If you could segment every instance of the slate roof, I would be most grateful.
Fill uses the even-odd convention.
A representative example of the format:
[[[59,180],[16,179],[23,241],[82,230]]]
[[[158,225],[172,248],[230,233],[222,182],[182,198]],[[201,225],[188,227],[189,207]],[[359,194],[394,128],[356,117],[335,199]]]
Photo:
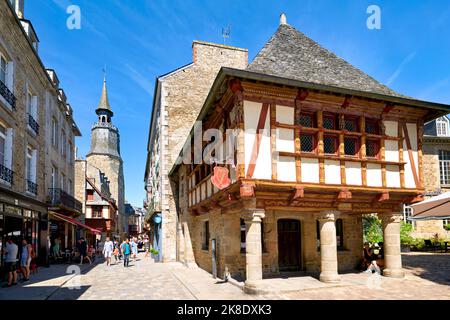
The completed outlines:
[[[279,28],[257,55],[246,70],[313,83],[369,92],[398,97],[409,98],[392,90],[374,79],[333,53],[324,48],[301,32],[287,24],[280,24]]]

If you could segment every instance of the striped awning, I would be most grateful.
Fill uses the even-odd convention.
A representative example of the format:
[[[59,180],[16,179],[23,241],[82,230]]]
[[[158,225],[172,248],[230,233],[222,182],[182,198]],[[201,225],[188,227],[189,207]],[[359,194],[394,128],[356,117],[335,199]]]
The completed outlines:
[[[81,227],[90,231],[95,234],[101,234],[101,231],[98,230],[84,224],[79,221],[61,214],[56,213],[51,211],[49,211],[49,214],[54,217],[58,219]]]

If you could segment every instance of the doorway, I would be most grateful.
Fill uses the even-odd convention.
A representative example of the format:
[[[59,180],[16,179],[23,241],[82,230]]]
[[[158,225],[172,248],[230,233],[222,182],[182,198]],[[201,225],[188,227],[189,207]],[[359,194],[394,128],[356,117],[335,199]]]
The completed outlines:
[[[280,272],[287,271],[301,271],[301,228],[299,220],[289,219],[280,219],[277,224],[278,236],[278,258],[279,270]]]

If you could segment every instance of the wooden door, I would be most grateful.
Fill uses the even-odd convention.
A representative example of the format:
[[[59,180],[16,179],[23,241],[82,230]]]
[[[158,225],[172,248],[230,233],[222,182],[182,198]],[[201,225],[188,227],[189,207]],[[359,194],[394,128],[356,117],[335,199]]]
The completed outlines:
[[[278,222],[278,253],[279,271],[299,271],[301,268],[301,244],[300,221],[291,219],[279,219]]]

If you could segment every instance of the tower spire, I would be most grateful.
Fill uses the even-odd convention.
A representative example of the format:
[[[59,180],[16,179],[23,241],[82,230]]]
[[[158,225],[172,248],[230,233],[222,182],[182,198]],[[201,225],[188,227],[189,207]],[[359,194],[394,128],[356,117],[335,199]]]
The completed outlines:
[[[101,109],[105,109],[111,111],[111,107],[110,106],[108,97],[106,79],[106,74],[104,74],[104,76],[102,92],[99,104],[97,108],[97,110]]]

